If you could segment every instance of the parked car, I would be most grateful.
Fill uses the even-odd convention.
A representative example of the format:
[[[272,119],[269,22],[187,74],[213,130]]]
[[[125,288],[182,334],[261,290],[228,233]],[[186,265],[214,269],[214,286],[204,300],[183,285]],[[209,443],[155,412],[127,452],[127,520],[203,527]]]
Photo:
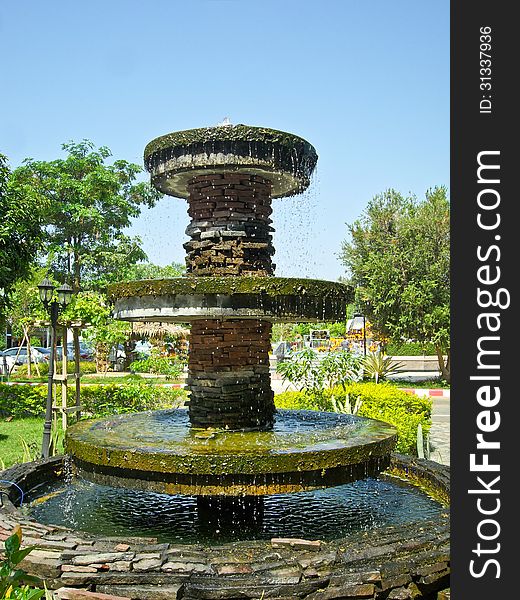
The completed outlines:
[[[91,348],[86,344],[84,342],[80,342],[80,360],[93,360],[93,352]],[[67,359],[70,361],[74,360],[74,343],[70,341],[67,345]],[[56,347],[57,352],[57,359],[61,360],[63,353],[63,346],[60,345]]]
[[[14,347],[7,349],[2,352],[0,363],[1,363],[2,373],[5,369],[7,365],[8,372],[12,370],[13,366],[25,364],[28,362],[28,357],[27,346],[21,347]],[[31,347],[31,358],[32,362],[38,363],[49,362],[49,354],[40,350],[39,347]]]

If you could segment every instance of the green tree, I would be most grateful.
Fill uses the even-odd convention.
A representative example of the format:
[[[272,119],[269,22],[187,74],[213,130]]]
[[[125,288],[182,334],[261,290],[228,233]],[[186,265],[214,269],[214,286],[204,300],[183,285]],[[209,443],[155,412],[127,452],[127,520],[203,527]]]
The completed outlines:
[[[112,154],[107,147],[96,148],[88,139],[78,143],[71,142],[61,146],[68,156],[50,162],[27,159],[24,164],[13,172],[13,178],[17,184],[28,189],[45,204],[47,260],[59,280],[67,279],[72,284],[75,294],[82,289],[101,289],[114,279],[124,266],[143,260],[147,257],[140,247],[140,239],[127,236],[123,232],[140,213],[143,206],[152,207],[161,195],[147,183],[135,181],[143,168],[123,160],[116,160],[110,165],[105,163]],[[79,332],[74,328],[75,367],[79,368]]]
[[[450,376],[450,208],[446,187],[435,187],[426,193],[424,200],[420,201],[413,197],[405,197],[394,190],[388,190],[372,199],[360,219],[349,225],[350,240],[343,242],[340,257],[348,271],[351,283],[358,288],[359,295],[364,301],[363,310],[377,331],[393,340],[412,339],[421,342],[432,342],[435,346],[442,376],[449,382]]]
[[[6,157],[0,153],[0,320],[2,322],[6,308],[11,304],[11,295],[13,288],[17,281],[25,279],[30,275],[30,271],[42,242],[42,214],[47,202],[42,202],[34,192],[31,186],[20,184],[13,180]]]
[[[113,320],[111,308],[104,294],[94,291],[79,292],[64,314],[63,319],[73,321],[78,320],[88,325],[83,332],[83,337],[95,346],[96,368],[98,372],[106,372],[109,366],[108,361],[110,350],[120,344],[126,344],[129,340],[132,328],[130,323]]]
[[[53,270],[60,280],[65,272],[76,293],[82,288],[100,288],[113,280],[113,274],[120,272],[124,265],[132,264],[147,258],[140,246],[140,239],[127,236],[123,232],[140,213],[143,206],[152,207],[161,195],[147,183],[135,181],[143,168],[123,160],[117,160],[110,164],[105,164],[111,153],[107,147],[101,147],[96,150],[92,142],[85,140],[79,143],[70,142],[61,146],[67,154],[65,158],[47,162],[28,159],[12,173],[16,184],[31,190],[31,194],[45,203],[46,238],[48,258]]]
[[[43,321],[49,319],[48,315],[45,311],[39,296],[38,284],[46,277],[46,269],[42,267],[33,267],[30,272],[26,280],[19,280],[13,287],[11,297],[12,305],[9,311],[9,320],[12,326],[12,330],[14,335],[19,338],[22,336],[24,327],[34,321],[39,320]]]
[[[122,281],[127,281],[149,279],[159,279],[179,277],[185,274],[185,266],[179,263],[173,262],[168,265],[162,266],[147,262],[145,263],[139,263],[125,266],[119,273],[119,279]]]

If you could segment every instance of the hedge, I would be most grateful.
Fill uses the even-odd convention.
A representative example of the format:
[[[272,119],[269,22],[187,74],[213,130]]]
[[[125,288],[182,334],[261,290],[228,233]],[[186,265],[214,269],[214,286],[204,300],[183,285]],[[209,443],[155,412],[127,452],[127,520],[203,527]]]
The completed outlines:
[[[80,370],[81,374],[87,374],[96,373],[96,366],[94,362],[88,361],[80,361]],[[19,366],[13,374],[16,377],[26,377],[28,370],[28,364],[24,364]],[[47,376],[49,371],[49,367],[48,363],[39,363],[38,366],[41,376]],[[67,361],[67,372],[72,375],[75,371],[75,366],[74,361]],[[38,374],[36,367],[32,364],[31,373],[33,377]]]
[[[124,384],[94,385],[82,387],[81,392],[81,403],[83,407],[83,413],[93,417],[109,416],[109,415],[179,407],[183,405],[187,397],[186,391],[182,389],[169,388],[156,386],[148,383],[136,383],[134,384]]]
[[[30,385],[12,385],[0,384],[0,416],[4,418],[9,417],[19,418],[44,416],[45,410],[45,405],[47,393],[47,385],[41,385],[34,386]]]
[[[98,417],[121,413],[160,409],[181,406],[187,397],[185,390],[155,386],[150,383],[137,383],[133,384],[118,384],[82,386],[81,391],[81,403],[83,407],[83,415],[90,417]],[[32,417],[40,417],[44,416],[47,391],[47,385],[32,386],[28,385],[10,385],[0,384],[0,416],[17,418]]]
[[[431,415],[432,403],[429,398],[422,398],[406,392],[386,383],[351,383],[344,389],[340,387],[324,390],[319,394],[311,394],[303,392],[284,392],[275,396],[275,403],[277,408],[333,411],[332,396],[337,400],[344,402],[348,393],[352,405],[359,396],[363,400],[358,415],[381,420],[396,426],[398,434],[398,440],[396,451],[409,454],[416,454],[417,434],[417,428],[420,423],[424,434],[429,432],[431,425]]]
[[[430,342],[421,343],[419,342],[401,342],[389,342],[385,348],[385,353],[389,356],[420,356],[425,355],[432,356],[436,356],[436,349],[434,344]]]

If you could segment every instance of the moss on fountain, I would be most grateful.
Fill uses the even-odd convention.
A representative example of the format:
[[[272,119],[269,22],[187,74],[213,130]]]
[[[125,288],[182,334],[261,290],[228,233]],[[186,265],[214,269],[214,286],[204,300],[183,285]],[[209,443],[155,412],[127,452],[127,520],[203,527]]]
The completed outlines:
[[[313,146],[303,138],[293,134],[269,128],[238,124],[235,125],[199,128],[169,133],[154,139],[145,147],[144,154],[145,162],[155,153],[161,150],[178,147],[187,147],[193,144],[217,141],[267,142],[291,148],[301,145],[309,155],[317,161],[317,155]]]
[[[155,139],[146,146],[144,156],[146,168],[151,174],[153,184],[164,193],[183,198],[188,198],[187,186],[190,179],[198,175],[221,172],[242,172],[251,175],[259,175],[272,181],[272,198],[295,195],[308,187],[318,157],[314,147],[301,137],[288,133],[267,128],[242,125],[232,125],[194,129],[170,133]]]
[[[279,411],[274,431],[233,432],[218,430],[198,436],[198,429],[188,429],[186,411],[180,409],[117,416],[112,418],[81,422],[67,429],[66,447],[89,478],[99,481],[130,481],[133,488],[139,480],[149,487],[169,493],[228,494],[261,494],[310,489],[327,486],[346,479],[376,473],[380,459],[382,468],[396,441],[396,430],[386,423],[354,416],[310,411]]]
[[[226,295],[245,294],[265,294],[272,297],[291,295],[300,295],[324,297],[332,297],[349,302],[353,297],[353,290],[345,284],[312,279],[253,276],[237,277],[183,277],[164,279],[151,279],[117,283],[108,287],[109,296],[113,299],[138,296],[157,296],[173,294],[179,295],[220,294]]]

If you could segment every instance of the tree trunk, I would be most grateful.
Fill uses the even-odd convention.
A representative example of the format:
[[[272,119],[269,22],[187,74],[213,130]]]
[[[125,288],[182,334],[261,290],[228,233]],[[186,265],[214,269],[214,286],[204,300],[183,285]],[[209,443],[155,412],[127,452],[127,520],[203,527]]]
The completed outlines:
[[[123,343],[124,347],[125,355],[123,369],[124,371],[128,371],[133,358],[133,352],[135,348],[136,342],[132,340],[128,340]]]
[[[96,352],[95,350],[96,358],[96,369],[98,373],[103,373],[104,375],[108,371],[109,363],[108,359],[110,351],[110,345],[106,343],[102,343],[98,342],[96,345]]]
[[[435,345],[436,352],[438,360],[439,368],[441,375],[443,379],[450,383],[450,351],[449,348],[446,352],[447,357],[446,360],[444,359],[443,350],[441,346]]]

